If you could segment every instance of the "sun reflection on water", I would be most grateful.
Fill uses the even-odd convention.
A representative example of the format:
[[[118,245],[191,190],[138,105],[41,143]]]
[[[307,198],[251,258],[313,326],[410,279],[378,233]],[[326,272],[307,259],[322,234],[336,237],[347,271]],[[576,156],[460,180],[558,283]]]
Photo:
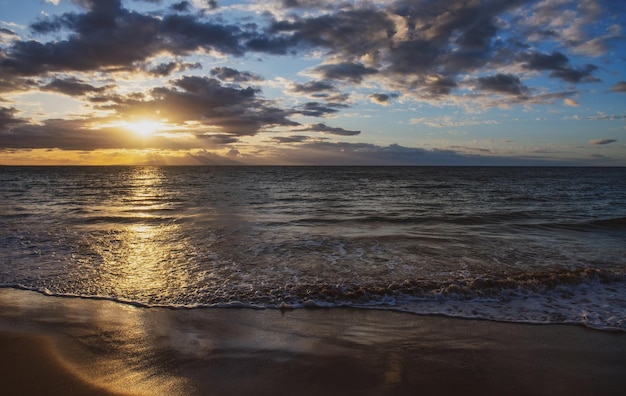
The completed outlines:
[[[193,256],[193,251],[183,233],[180,225],[167,215],[170,194],[162,188],[163,174],[160,168],[142,167],[133,169],[133,173],[127,175],[126,187],[107,202],[107,210],[111,218],[120,219],[112,224],[100,224],[107,229],[92,229],[91,236],[86,250],[87,254],[97,257],[99,264],[95,276],[90,281],[95,294],[113,298],[150,304],[157,304],[183,290],[188,283],[188,265]]]

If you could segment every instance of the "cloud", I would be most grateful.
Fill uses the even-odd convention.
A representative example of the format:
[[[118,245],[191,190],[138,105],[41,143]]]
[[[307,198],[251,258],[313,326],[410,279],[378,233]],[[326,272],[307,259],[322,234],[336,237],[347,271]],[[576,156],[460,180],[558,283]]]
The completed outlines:
[[[147,67],[146,71],[150,74],[163,77],[168,76],[175,72],[179,72],[187,70],[200,69],[202,68],[201,64],[197,62],[193,63],[172,61],[172,62],[163,63],[153,66]]]
[[[245,50],[240,43],[241,30],[238,26],[199,20],[196,16],[171,14],[159,17],[148,14],[141,14],[123,8],[120,0],[109,1],[84,1],[80,3],[88,9],[84,14],[69,13],[35,22],[30,27],[35,34],[44,34],[67,30],[76,34],[69,34],[68,39],[43,43],[33,40],[19,41],[9,48],[6,55],[0,62],[0,70],[17,75],[35,75],[47,72],[105,70],[109,68],[123,68],[132,69],[132,65],[164,52],[174,55],[187,55],[196,50],[214,50],[224,53],[238,56],[243,54]]]
[[[51,119],[39,124],[21,124],[8,130],[0,130],[0,148],[24,149],[55,148],[66,150],[123,149],[127,148],[168,147],[167,142],[157,138],[148,145],[143,141],[134,137],[125,130],[118,128],[105,128],[97,130],[88,129],[86,120],[69,120]]]
[[[565,68],[553,70],[550,74],[550,76],[559,78],[563,80],[571,83],[588,82],[599,82],[600,80],[592,75],[593,72],[598,69],[597,66],[589,64],[582,68],[578,69],[569,68]]]
[[[305,94],[310,95],[314,97],[327,97],[329,92],[333,92],[336,91],[335,86],[331,83],[327,81],[310,81],[303,84],[293,84],[290,90],[291,92],[299,94]]]
[[[42,90],[56,92],[71,96],[81,96],[92,93],[102,93],[112,86],[102,87],[96,87],[75,78],[71,77],[64,79],[54,79],[49,83],[41,87]]]
[[[15,117],[18,112],[18,110],[14,108],[10,108],[0,107],[0,134],[3,130],[11,125],[22,124],[25,120],[20,119]]]
[[[309,127],[297,131],[308,131],[328,133],[329,134],[343,136],[352,136],[359,135],[362,131],[354,130],[347,130],[343,128],[337,127],[330,127],[323,123],[318,123],[309,126]]]
[[[611,92],[616,92],[625,93],[626,91],[626,81],[619,81],[611,88]]]
[[[362,81],[365,76],[375,74],[378,72],[376,69],[367,67],[360,63],[346,62],[341,62],[343,63],[321,65],[314,68],[312,72],[317,75],[321,76],[322,79],[329,80],[343,80],[358,83]]]
[[[170,82],[169,86],[152,88],[147,95],[110,96],[97,99],[102,110],[114,111],[117,117],[123,119],[139,116],[160,119],[166,119],[171,123],[181,125],[191,122],[199,124],[198,133],[210,131],[224,133],[237,136],[254,135],[262,128],[273,126],[296,126],[300,124],[287,118],[293,113],[273,106],[271,101],[266,100],[259,96],[260,90],[250,87],[242,87],[234,85],[223,85],[221,81],[214,78],[194,76],[184,76]]]
[[[493,77],[483,77],[478,86],[486,90],[516,96],[515,102],[540,103],[531,96],[532,90],[519,82],[521,76],[509,72],[521,61],[527,70],[548,72],[548,76],[569,83],[600,82],[593,74],[599,68],[591,63],[578,68],[571,65],[568,56],[561,52],[544,53],[533,47],[533,42],[528,39],[529,25],[536,29],[539,25],[550,26],[550,21],[566,12],[573,19],[584,19],[576,25],[579,30],[597,20],[597,9],[588,4],[578,7],[573,3],[562,3],[557,9],[536,5],[526,1],[492,1],[474,2],[448,1],[439,3],[411,1],[394,1],[387,8],[381,4],[357,7],[345,6],[341,11],[308,17],[293,15],[291,21],[275,21],[268,31],[279,36],[285,45],[327,48],[335,62],[322,64],[312,69],[313,74],[323,79],[357,84],[370,77],[374,77],[392,91],[399,91],[408,98],[439,100],[453,93],[464,77],[473,75],[476,71],[492,72]],[[535,13],[535,21],[525,20],[526,25],[518,27],[508,13],[524,12],[523,6]],[[289,7],[311,6],[312,2],[290,2]],[[516,80],[503,81],[508,75]],[[546,32],[543,38],[555,38]]]
[[[267,31],[276,44],[280,44],[295,48],[301,48],[306,49],[319,47],[328,49],[344,58],[352,59],[388,45],[390,36],[395,30],[395,25],[385,10],[367,6],[359,8],[349,8],[322,15],[317,15],[309,17],[292,16],[291,20],[274,21]],[[321,5],[320,10],[329,9]],[[282,48],[283,53],[290,48]]]
[[[15,37],[17,37],[17,34],[13,31],[9,29],[4,28],[0,28],[0,35],[5,35]]]
[[[304,104],[296,107],[291,111],[295,114],[300,114],[305,116],[316,117],[322,117],[336,113],[341,109],[349,106],[339,103],[330,103],[324,104],[317,102],[308,102]]]
[[[599,68],[595,65],[589,64],[581,68],[575,68],[570,65],[568,57],[560,52],[554,52],[551,54],[540,53],[534,52],[535,53],[523,54],[522,58],[525,62],[523,66],[527,69],[534,70],[551,70],[550,76],[572,83],[587,82],[599,82],[600,80],[593,76],[593,72]]]
[[[304,142],[298,146],[298,150],[278,148],[268,153],[269,157],[265,160],[274,163],[284,163],[292,165],[392,165],[418,166],[453,165],[501,165],[544,164],[548,163],[536,159],[514,158],[508,158],[489,155],[470,155],[461,153],[454,150],[449,150],[414,148],[393,144],[386,146],[364,143],[357,143],[317,141],[313,142]]]
[[[211,75],[216,77],[224,81],[231,81],[239,83],[244,82],[257,81],[261,81],[264,79],[261,76],[250,72],[244,72],[240,71],[227,67],[218,67],[211,69]]]
[[[213,145],[225,145],[235,143],[239,141],[239,139],[231,135],[219,134],[201,134],[196,137],[200,139],[209,142]]]
[[[499,121],[491,120],[461,119],[456,119],[450,116],[444,116],[446,117],[434,118],[428,118],[422,117],[418,118],[414,118],[410,120],[410,124],[424,124],[432,127],[439,128],[446,128],[466,126],[477,125],[497,125]]]
[[[9,93],[25,91],[36,89],[38,85],[35,79],[16,77],[18,76],[4,75],[0,74],[0,93]],[[0,96],[0,102],[2,99]]]
[[[138,65],[158,55],[187,56],[197,52],[213,52],[233,56],[243,56],[250,52],[274,54],[295,54],[310,51],[327,51],[326,60],[309,70],[329,85],[336,81],[348,84],[359,84],[372,76],[388,90],[400,92],[408,97],[432,100],[452,94],[464,77],[474,74],[478,70],[497,76],[511,75],[503,69],[521,60],[528,70],[549,72],[549,76],[571,83],[600,81],[592,75],[598,68],[591,63],[581,67],[573,67],[563,52],[544,53],[531,48],[531,43],[525,36],[527,26],[537,27],[539,23],[565,30],[566,23],[554,25],[554,18],[567,13],[584,20],[578,28],[593,21],[598,10],[588,2],[577,8],[567,2],[556,8],[542,5],[529,6],[533,14],[522,28],[503,22],[509,13],[521,9],[527,2],[519,0],[511,1],[489,0],[482,2],[466,2],[452,0],[441,3],[400,0],[390,3],[368,3],[352,5],[320,1],[299,1],[283,2],[282,6],[290,9],[305,8],[314,12],[300,14],[292,13],[278,19],[270,19],[265,26],[259,23],[237,24],[203,14],[181,14],[162,11],[162,15],[137,13],[124,8],[119,0],[104,1],[80,1],[85,9],[85,13],[69,13],[37,21],[30,26],[34,33],[43,34],[64,31],[69,33],[66,39],[43,43],[35,40],[19,41],[7,48],[6,55],[0,58],[0,71],[14,75],[33,76],[51,72],[90,71],[134,71]],[[165,76],[194,64],[165,63],[144,68],[154,75]],[[499,92],[517,94],[515,85],[501,85]],[[190,2],[182,1],[173,5],[176,10],[189,10]],[[497,87],[485,79],[483,87]],[[217,2],[209,2],[210,9],[217,7]],[[324,97],[321,90],[316,97]]]
[[[396,93],[389,94],[381,93],[374,93],[369,96],[371,101],[374,103],[379,104],[384,106],[389,105],[389,102],[393,99],[398,97],[399,95]]]
[[[192,4],[187,1],[181,1],[181,2],[173,4],[170,8],[175,11],[180,12],[187,12],[191,10],[193,6],[192,5]]]
[[[476,80],[476,85],[479,90],[482,90],[497,93],[520,96],[528,93],[529,89],[520,81],[519,77],[509,74],[498,74],[493,76],[481,77]]]
[[[569,59],[563,54],[559,52],[553,52],[552,54],[548,54],[535,52],[533,53],[525,53],[522,57],[526,62],[524,65],[526,68],[534,70],[550,70],[561,69],[565,67],[569,64]]]
[[[272,141],[279,143],[300,143],[306,141],[310,139],[308,136],[304,135],[293,135],[289,136],[278,136],[272,137]]]
[[[363,100],[383,105],[420,101],[440,106],[449,105],[489,107],[519,105],[530,106],[557,103],[578,107],[576,84],[600,82],[598,75],[603,72],[594,61],[581,60],[580,54],[599,55],[612,40],[623,35],[617,21],[601,18],[606,15],[619,15],[619,6],[596,1],[448,0],[439,2],[418,0],[368,1],[287,0],[236,7],[228,5],[218,9],[217,1],[190,1],[163,2],[147,0],[155,9],[144,13],[133,11],[134,1],[73,0],[82,8],[51,17],[42,17],[30,25],[30,33],[21,37],[11,30],[0,27],[0,94],[42,90],[84,98],[85,105],[115,121],[144,115],[167,120],[175,127],[193,134],[196,144],[240,144],[243,136],[300,128],[299,117],[333,117]],[[16,108],[6,107],[0,115],[1,125],[38,141],[31,145],[55,144],[44,128],[59,135],[63,147],[89,147],[112,146],[89,126],[99,117],[93,114],[82,120],[45,120],[38,124],[31,120],[18,120]],[[287,81],[279,88],[271,86],[273,101],[263,97],[260,87],[270,86],[275,79],[221,65],[202,72],[200,66],[220,62],[260,64],[283,55],[300,59],[307,68],[299,73],[312,79],[305,83]],[[344,136],[360,133],[315,122],[308,132],[320,132]],[[467,125],[468,120],[438,120],[443,125]],[[626,92],[626,82],[619,81],[610,92]],[[437,124],[437,120],[425,118],[418,123]],[[263,66],[266,74],[276,73]],[[16,134],[8,139],[15,144]],[[173,143],[164,139],[162,146]]]
[[[610,138],[607,138],[603,139],[594,139],[589,141],[588,144],[593,145],[605,145],[613,143],[618,141],[615,139]]]
[[[603,15],[619,15],[624,11],[620,6],[611,2],[602,2],[595,0],[586,0],[579,2],[564,0],[558,1],[543,1],[530,4],[519,19],[519,24],[527,28],[527,34],[533,42],[543,39],[548,39],[556,42],[557,46],[567,48],[576,53],[594,56],[602,56],[608,48],[606,41],[614,37],[615,33],[609,30],[607,35],[599,35],[596,26]]]

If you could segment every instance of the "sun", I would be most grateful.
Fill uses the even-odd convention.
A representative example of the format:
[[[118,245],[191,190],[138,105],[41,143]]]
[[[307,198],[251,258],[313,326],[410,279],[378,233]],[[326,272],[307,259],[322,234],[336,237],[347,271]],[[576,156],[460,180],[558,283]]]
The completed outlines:
[[[126,127],[132,131],[139,136],[144,137],[149,137],[160,131],[164,126],[160,123],[155,121],[145,120],[140,121],[132,122],[126,124]]]

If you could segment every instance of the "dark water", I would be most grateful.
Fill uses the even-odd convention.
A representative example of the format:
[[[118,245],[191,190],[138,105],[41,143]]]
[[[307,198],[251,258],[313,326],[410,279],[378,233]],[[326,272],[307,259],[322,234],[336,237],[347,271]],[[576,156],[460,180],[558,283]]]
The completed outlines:
[[[551,323],[582,323],[595,328],[626,330],[626,168],[305,167],[0,167],[0,285],[39,291],[46,294],[104,298],[146,306],[199,307],[262,307],[355,306],[522,322]]]

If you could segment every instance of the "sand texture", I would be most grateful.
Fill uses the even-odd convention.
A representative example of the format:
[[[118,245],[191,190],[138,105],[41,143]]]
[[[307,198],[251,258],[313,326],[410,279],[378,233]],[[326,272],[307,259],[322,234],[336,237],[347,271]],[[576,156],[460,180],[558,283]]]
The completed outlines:
[[[517,324],[423,316],[385,311],[349,309],[305,309],[290,311],[238,309],[181,309],[139,308],[108,301],[50,297],[20,290],[0,289],[0,379],[6,395],[46,394],[51,395],[282,395],[415,395],[419,394],[594,395],[622,395],[626,386],[626,334],[596,331],[578,326]]]

